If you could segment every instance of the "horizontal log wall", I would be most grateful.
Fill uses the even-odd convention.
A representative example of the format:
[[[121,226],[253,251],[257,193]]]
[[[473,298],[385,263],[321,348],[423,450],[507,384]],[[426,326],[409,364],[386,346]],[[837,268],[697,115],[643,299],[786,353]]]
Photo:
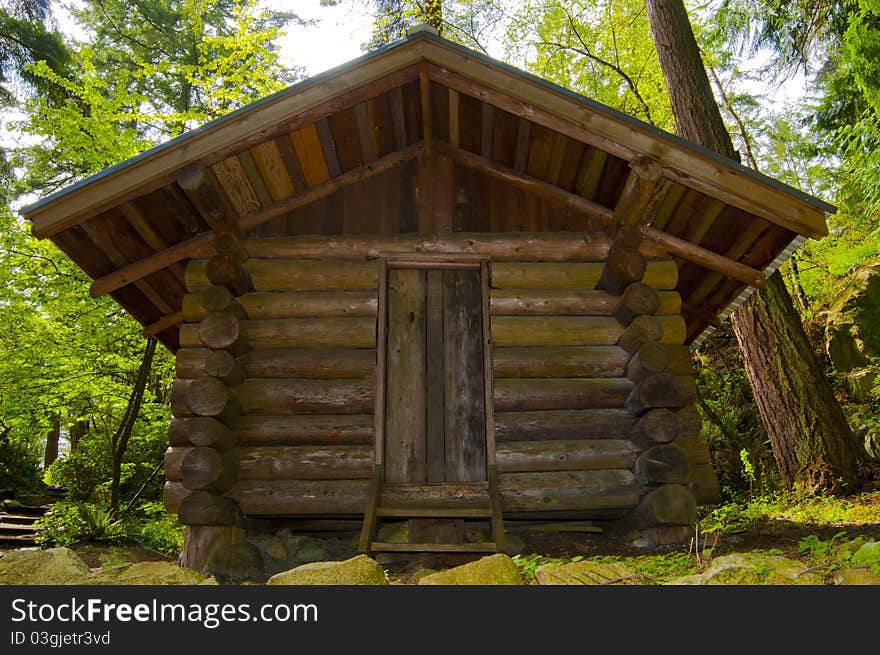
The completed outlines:
[[[224,495],[237,501],[243,513],[252,515],[355,514],[363,512],[367,480],[372,472],[376,319],[378,291],[378,264],[373,261],[333,261],[313,259],[306,254],[295,260],[273,258],[271,240],[268,251],[257,249],[264,258],[246,260],[244,265],[254,288],[236,299],[243,311],[239,321],[242,337],[251,348],[234,360],[235,372],[243,378],[229,393],[241,414],[231,427],[224,461],[233,461],[239,482]],[[189,292],[184,298],[180,349],[176,363],[178,398],[186,398],[189,380],[196,381],[218,367],[204,341],[204,321],[226,300],[209,284],[207,266],[201,261],[190,261],[185,273]],[[166,502],[172,511],[183,494],[184,462],[192,461],[194,438],[225,444],[226,435],[208,434],[197,418],[182,412],[171,427],[169,449],[166,455]]]
[[[634,387],[625,370],[631,354],[618,344],[626,327],[621,320],[621,296],[597,288],[605,264],[593,261],[521,261],[494,261],[491,268],[491,299],[497,463],[503,511],[510,513],[551,513],[580,512],[605,517],[637,506],[644,489],[633,473],[640,448],[630,439],[635,419],[626,410],[626,402]],[[676,285],[678,272],[672,260],[649,260],[642,276],[657,319],[659,341],[671,348],[683,348],[685,332]]]
[[[230,399],[242,413],[227,434],[214,434],[185,411],[174,421],[166,464],[166,504],[175,512],[182,496],[182,463],[197,439],[210,441],[236,464],[239,482],[226,493],[248,515],[360,515],[365,505],[372,460],[378,287],[378,257],[390,254],[428,256],[464,253],[492,258],[490,300],[498,474],[503,511],[518,514],[616,516],[637,505],[644,490],[633,472],[640,448],[631,438],[636,419],[625,408],[634,387],[626,369],[632,353],[618,343],[624,331],[619,296],[596,289],[611,242],[604,234],[458,234],[444,236],[371,238],[278,237],[252,240],[244,244],[250,257],[244,264],[254,289],[235,299],[244,311],[239,323],[242,338],[250,347],[227,373],[244,379],[230,390]],[[202,323],[223,299],[203,292],[210,289],[206,262],[194,260],[187,267],[180,350],[177,358],[178,398],[185,408],[187,382],[218,368],[203,340]],[[658,252],[647,250],[644,283],[656,291],[658,336],[670,353],[666,371],[676,376],[690,375],[690,355],[682,344],[685,336],[674,261],[656,259]]]

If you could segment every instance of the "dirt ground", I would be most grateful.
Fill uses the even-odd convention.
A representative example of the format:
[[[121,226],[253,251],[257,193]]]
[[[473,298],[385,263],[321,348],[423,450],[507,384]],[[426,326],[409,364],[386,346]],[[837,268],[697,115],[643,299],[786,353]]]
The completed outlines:
[[[705,535],[704,548],[711,548],[711,555],[716,556],[734,552],[749,552],[756,549],[777,549],[788,558],[801,559],[805,556],[799,552],[799,543],[805,536],[814,535],[823,540],[828,540],[842,532],[846,535],[841,541],[861,536],[869,539],[880,540],[880,494],[875,493],[859,499],[862,506],[867,501],[870,505],[868,513],[877,515],[876,522],[861,523],[856,525],[834,525],[775,520],[763,522],[748,529],[729,533],[721,536]],[[591,533],[565,532],[538,532],[521,528],[514,528],[509,531],[524,542],[520,555],[525,556],[536,554],[549,558],[560,558],[604,556],[633,557],[674,553],[686,553],[692,550],[692,544],[682,543],[660,546],[635,546],[633,530],[615,523],[594,522],[603,531]],[[375,554],[376,559],[386,568],[393,583],[400,584],[413,584],[415,574],[424,569],[445,569],[479,558],[482,554],[470,553],[465,554],[442,553],[438,554]],[[176,561],[175,557],[151,549],[135,547],[111,547],[106,545],[80,543],[71,546],[90,568],[141,561]],[[314,534],[318,538],[329,535]]]

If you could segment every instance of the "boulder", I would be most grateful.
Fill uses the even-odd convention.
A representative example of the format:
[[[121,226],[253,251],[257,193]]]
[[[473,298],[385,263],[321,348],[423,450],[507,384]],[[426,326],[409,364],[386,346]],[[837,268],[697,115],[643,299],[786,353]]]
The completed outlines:
[[[778,555],[758,552],[750,553],[735,553],[714,558],[707,569],[701,574],[679,577],[666,583],[672,585],[814,585],[823,584],[823,578],[818,574],[810,571],[801,562]]]
[[[248,540],[256,546],[260,551],[265,567],[266,573],[270,575],[277,572],[290,568],[288,561],[288,549],[284,540],[278,537],[270,536],[261,538]]]
[[[292,566],[307,563],[323,561],[327,559],[328,555],[327,551],[319,540],[311,537],[301,536],[291,536],[285,542],[288,555],[287,562]]]
[[[419,585],[522,585],[523,582],[515,562],[507,555],[499,553],[494,555],[484,557],[479,560],[422,577],[418,582]]]
[[[379,527],[375,541],[390,543],[408,543],[409,539],[407,522],[398,522],[396,523],[388,523],[384,524]]]
[[[261,581],[265,579],[265,569],[262,555],[258,547],[250,542],[241,542],[222,545],[212,553],[208,560],[206,568],[218,581],[231,583],[251,581]]]
[[[876,567],[880,566],[880,542],[876,541],[868,541],[860,546],[853,554],[851,560],[853,564],[860,566]]]
[[[880,357],[880,261],[859,268],[851,274],[837,295],[838,300],[829,308],[826,318],[825,335],[826,349],[834,368],[848,379],[853,395],[866,400],[874,379],[867,370],[874,358]]]
[[[880,574],[869,569],[863,568],[856,568],[852,569],[844,569],[835,573],[833,582],[837,585],[880,585]]]
[[[0,560],[0,585],[49,585],[88,584],[91,572],[88,566],[70,549],[63,547],[44,549],[32,548],[7,551]]]
[[[191,585],[210,584],[213,580],[193,570],[181,567],[171,562],[157,561],[145,561],[126,565],[97,569],[89,580],[88,584],[101,585]]]
[[[304,564],[293,569],[276,574],[269,578],[266,585],[388,585],[386,572],[376,561],[365,555],[359,555],[347,560],[341,561],[315,562]]]
[[[39,507],[53,504],[57,499],[51,496],[44,494],[35,493],[33,494],[18,495],[18,500],[24,505],[30,507]]]
[[[640,584],[636,574],[624,564],[619,562],[603,563],[588,561],[581,561],[558,565],[549,564],[536,568],[535,577],[539,585],[597,585],[620,584]]]

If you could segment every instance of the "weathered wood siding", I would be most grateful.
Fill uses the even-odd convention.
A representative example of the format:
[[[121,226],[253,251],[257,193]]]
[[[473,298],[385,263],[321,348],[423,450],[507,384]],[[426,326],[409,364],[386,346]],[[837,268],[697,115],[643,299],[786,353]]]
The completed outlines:
[[[491,258],[490,296],[497,462],[503,511],[514,514],[614,516],[635,507],[646,490],[636,477],[635,462],[646,446],[633,439],[635,419],[626,406],[636,384],[626,369],[632,354],[617,344],[626,329],[616,316],[620,297],[595,289],[610,243],[602,234],[452,234],[431,237],[281,237],[249,241],[246,267],[254,289],[237,300],[246,313],[240,324],[250,349],[236,360],[245,380],[231,389],[242,415],[231,427],[235,445],[230,451],[238,470],[238,483],[225,494],[236,500],[245,515],[359,515],[364,509],[373,458],[377,304],[380,254],[391,253],[430,257],[462,251]],[[676,284],[676,263],[650,254],[643,282],[656,290],[659,302],[656,314],[668,360],[664,370],[691,388],[690,365]],[[188,264],[177,370],[180,385],[203,376],[210,351],[203,344],[198,326],[208,313],[200,293],[209,286],[202,260]],[[183,495],[181,462],[192,447],[186,407],[178,404],[166,464],[166,504],[175,512]],[[708,454],[692,427],[683,431],[682,450],[694,466],[708,466]]]

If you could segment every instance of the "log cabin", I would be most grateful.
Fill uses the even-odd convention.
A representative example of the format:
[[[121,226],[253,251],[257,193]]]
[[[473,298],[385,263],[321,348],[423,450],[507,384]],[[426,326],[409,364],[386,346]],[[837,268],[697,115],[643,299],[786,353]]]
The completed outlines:
[[[719,490],[696,407],[690,353],[806,239],[823,237],[832,206],[729,160],[553,84],[450,42],[424,26],[400,41],[243,108],[24,208],[36,236],[50,239],[92,278],[91,295],[109,294],[176,355],[164,503],[187,527],[182,563],[201,569],[211,554],[278,520],[358,525],[361,551],[502,550],[505,521],[594,519],[633,521],[643,529],[680,531],[693,525],[697,504],[715,501]],[[378,543],[377,524],[390,519],[408,520],[410,544]],[[481,521],[492,531],[490,541],[470,544],[463,535],[466,521]]]

